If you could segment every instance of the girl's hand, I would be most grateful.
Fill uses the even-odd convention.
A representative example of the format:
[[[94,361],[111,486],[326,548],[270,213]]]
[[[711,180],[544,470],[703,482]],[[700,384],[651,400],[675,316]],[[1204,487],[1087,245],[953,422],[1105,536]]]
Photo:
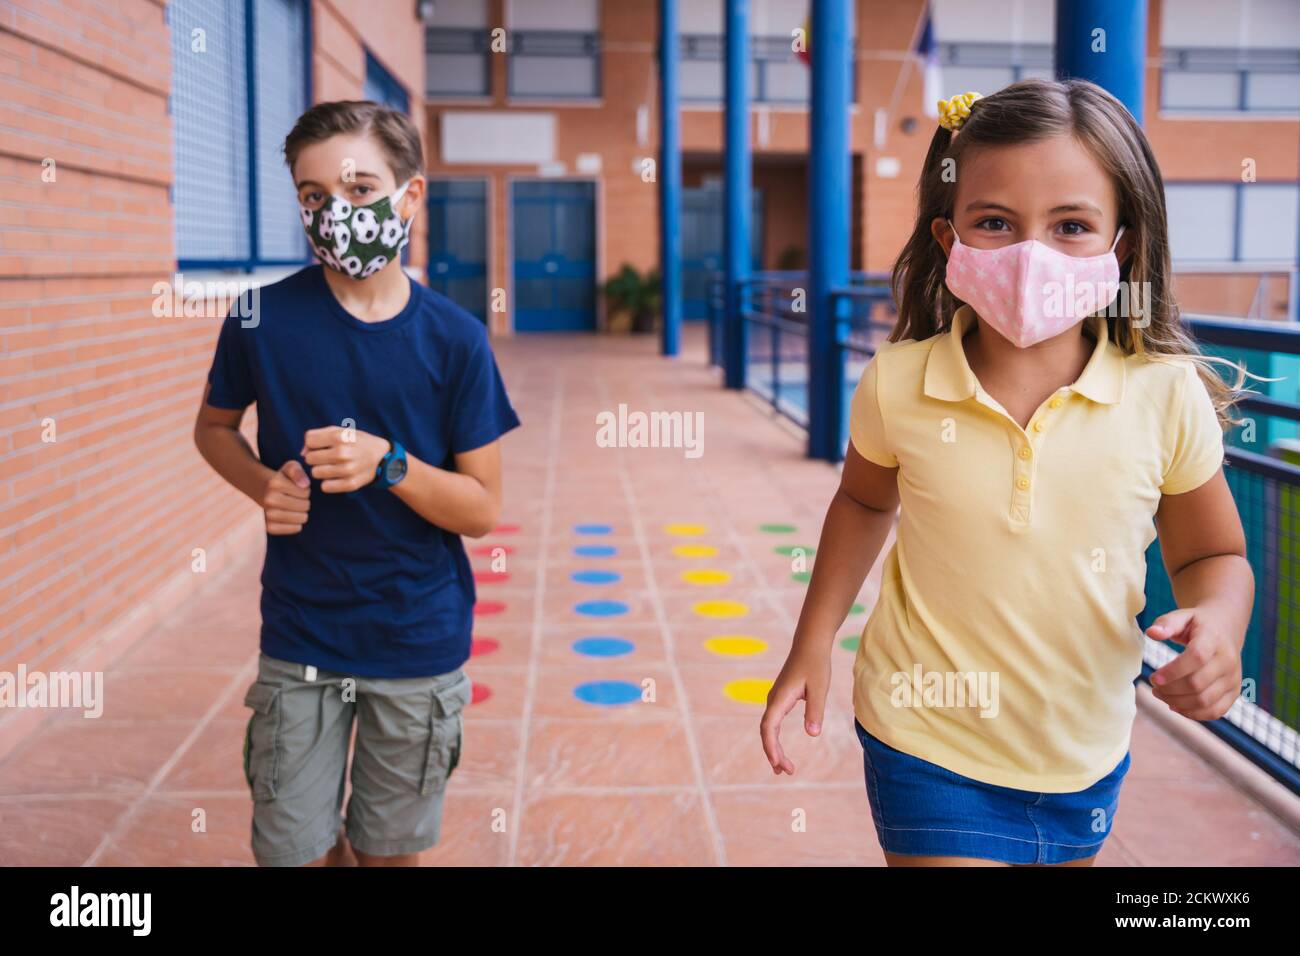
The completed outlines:
[[[1207,721],[1224,717],[1240,693],[1242,675],[1241,662],[1241,640],[1236,639],[1229,624],[1219,619],[1211,609],[1195,607],[1175,610],[1160,616],[1145,632],[1154,640],[1174,640],[1186,647],[1178,656],[1151,674],[1152,693],[1176,712],[1195,720]]]
[[[805,732],[810,736],[819,736],[831,677],[831,657],[829,651],[798,654],[792,652],[767,697],[767,705],[760,724],[760,732],[764,751],[775,774],[794,774],[794,765],[786,756],[779,740],[781,723],[800,699],[805,701]]]

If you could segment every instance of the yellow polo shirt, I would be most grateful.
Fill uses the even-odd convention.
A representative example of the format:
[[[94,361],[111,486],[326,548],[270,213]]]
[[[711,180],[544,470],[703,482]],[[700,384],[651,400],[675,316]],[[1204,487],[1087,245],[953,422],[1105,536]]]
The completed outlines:
[[[947,333],[883,345],[868,364],[852,399],[849,436],[860,454],[879,465],[898,468],[900,512],[895,542],[884,561],[880,596],[865,626],[854,666],[854,710],[866,730],[900,750],[980,781],[1028,791],[1069,792],[1087,788],[1112,770],[1129,748],[1144,636],[1134,619],[1144,606],[1145,551],[1155,537],[1153,517],[1162,495],[1191,491],[1210,479],[1223,464],[1223,438],[1210,397],[1190,360],[1128,357],[1108,338],[1105,318],[1087,319],[1097,343],[1079,379],[1046,399],[1024,429],[982,388],[968,365],[961,340],[974,314],[963,305]]]

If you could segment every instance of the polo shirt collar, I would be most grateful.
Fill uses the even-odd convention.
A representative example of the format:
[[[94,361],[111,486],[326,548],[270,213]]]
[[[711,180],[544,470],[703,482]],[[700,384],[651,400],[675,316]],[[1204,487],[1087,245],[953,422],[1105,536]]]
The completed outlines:
[[[968,364],[961,342],[962,337],[976,317],[970,306],[963,304],[955,312],[949,331],[941,334],[933,347],[927,360],[923,390],[927,396],[948,401],[960,401],[975,396],[978,382]],[[1125,379],[1125,362],[1119,348],[1110,341],[1105,317],[1093,315],[1086,320],[1091,323],[1096,339],[1094,351],[1078,379],[1068,387],[1093,401],[1103,404],[1116,404],[1122,399]]]

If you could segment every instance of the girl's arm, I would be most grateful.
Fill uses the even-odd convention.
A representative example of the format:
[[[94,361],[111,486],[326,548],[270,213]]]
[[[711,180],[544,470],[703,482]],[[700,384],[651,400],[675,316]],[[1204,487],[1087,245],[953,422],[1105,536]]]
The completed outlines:
[[[1254,601],[1254,577],[1246,556],[1245,538],[1238,512],[1222,470],[1194,491],[1162,497],[1155,519],[1164,562],[1179,609],[1159,617],[1145,632],[1155,640],[1171,639],[1185,646],[1185,650],[1151,675],[1153,693],[1173,710],[1195,720],[1214,720],[1226,714],[1241,691],[1241,652]]]
[[[861,456],[850,441],[839,486],[828,509],[817,548],[813,571],[788,658],[768,697],[767,706],[760,725],[764,750],[775,773],[794,773],[794,766],[784,753],[779,741],[780,723],[800,699],[805,701],[805,731],[811,736],[819,735],[831,673],[831,654],[837,629],[843,623],[890,531],[898,504],[897,469],[882,467]]]

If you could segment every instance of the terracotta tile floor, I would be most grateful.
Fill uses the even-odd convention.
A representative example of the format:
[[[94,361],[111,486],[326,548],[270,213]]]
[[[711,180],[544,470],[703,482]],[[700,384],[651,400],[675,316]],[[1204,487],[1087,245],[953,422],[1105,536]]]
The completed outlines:
[[[823,513],[838,478],[834,468],[803,459],[801,442],[749,399],[721,389],[702,363],[703,340],[692,328],[683,360],[662,361],[650,340],[541,336],[497,343],[498,354],[524,426],[505,440],[507,506],[502,529],[470,545],[480,577],[476,654],[468,666],[477,694],[466,716],[465,756],[449,787],[442,840],[424,862],[461,865],[882,864],[863,787],[861,753],[850,723],[851,651],[837,647],[832,720],[819,741],[808,741],[792,720],[785,736],[799,775],[774,779],[757,744],[758,703],[783,659],[804,590],[778,546],[815,546]],[[164,628],[144,638],[106,673],[107,713],[96,722],[56,715],[0,762],[0,862],[8,864],[252,864],[247,844],[250,805],[239,762],[246,711],[241,702],[257,656],[259,554],[251,554]],[[1108,865],[1300,863],[1296,836],[1142,714],[1134,736],[1134,762],[1114,834],[1099,860]],[[595,415],[621,403],[633,410],[703,411],[705,454],[688,459],[682,449],[597,447]],[[600,704],[579,700],[576,690],[638,697],[648,685],[654,703]],[[860,630],[878,583],[873,575],[841,635]],[[748,637],[746,655],[716,654],[705,642],[726,637]],[[492,548],[507,547],[505,574],[493,575]],[[791,525],[794,531],[761,530],[764,524]],[[207,832],[193,832],[201,810]]]

